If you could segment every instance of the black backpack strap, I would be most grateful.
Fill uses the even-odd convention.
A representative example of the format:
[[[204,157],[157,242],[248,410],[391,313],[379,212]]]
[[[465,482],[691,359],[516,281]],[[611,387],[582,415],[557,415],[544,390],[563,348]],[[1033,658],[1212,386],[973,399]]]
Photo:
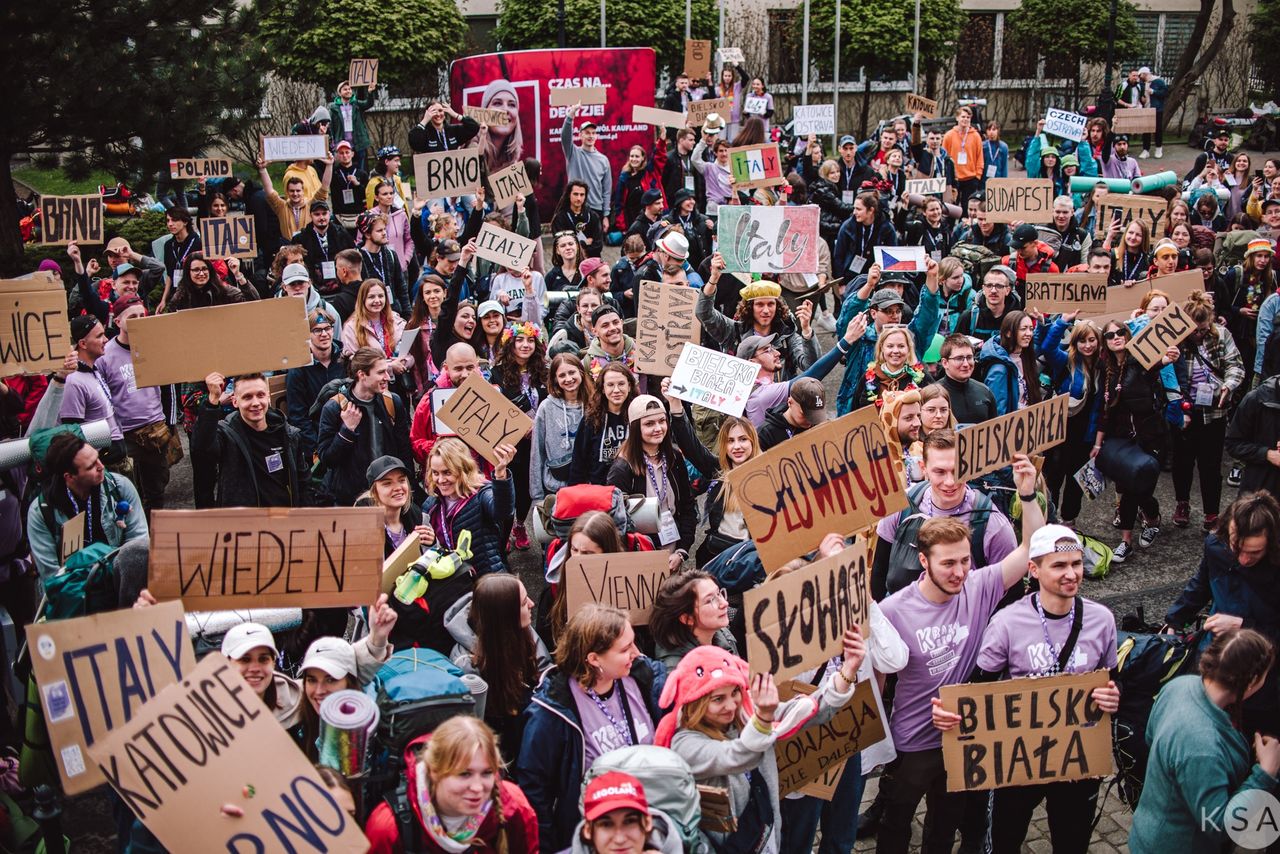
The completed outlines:
[[[990,497],[981,491],[977,491],[973,510],[970,515],[969,524],[971,532],[971,552],[972,566],[977,569],[986,565],[985,542],[985,534],[992,508],[992,503]]]
[[[410,803],[408,795],[408,785],[407,776],[401,779],[394,792],[388,794],[385,798],[395,817],[401,849],[407,854],[413,854],[420,850],[419,838],[419,823]]]
[[[1061,674],[1066,672],[1066,666],[1073,652],[1082,628],[1083,616],[1083,598],[1077,595],[1075,601],[1072,626],[1058,659],[1058,670]]]

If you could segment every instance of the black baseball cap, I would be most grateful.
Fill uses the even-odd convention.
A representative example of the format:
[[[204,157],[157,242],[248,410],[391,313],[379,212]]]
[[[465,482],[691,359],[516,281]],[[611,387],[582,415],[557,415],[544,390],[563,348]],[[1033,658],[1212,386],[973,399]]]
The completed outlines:
[[[399,458],[388,455],[384,455],[373,460],[368,467],[366,473],[367,482],[370,487],[375,483],[397,470],[405,471],[406,475],[410,474],[408,468]]]

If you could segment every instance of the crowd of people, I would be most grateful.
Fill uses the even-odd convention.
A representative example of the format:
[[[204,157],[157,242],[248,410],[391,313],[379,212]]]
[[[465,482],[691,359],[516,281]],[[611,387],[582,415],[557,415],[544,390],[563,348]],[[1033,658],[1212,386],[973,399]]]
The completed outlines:
[[[792,138],[762,79],[726,66],[715,84],[677,75],[664,106],[683,111],[699,98],[729,97],[732,110],[632,149],[616,175],[594,120],[569,107],[559,136],[567,172],[564,187],[541,187],[538,161],[522,161],[533,187],[557,199],[545,227],[536,197],[496,207],[486,185],[463,197],[421,200],[407,190],[401,149],[373,141],[363,116],[373,97],[345,84],[295,130],[329,135],[331,154],[272,174],[201,181],[166,212],[169,236],[155,255],[116,237],[94,258],[73,243],[62,260],[40,264],[66,287],[73,346],[59,372],[0,381],[3,438],[29,437],[37,465],[0,473],[6,607],[20,626],[35,619],[40,589],[63,572],[64,524],[85,513],[84,544],[116,548],[114,605],[144,607],[150,513],[170,507],[381,507],[388,558],[409,540],[455,561],[417,589],[381,596],[358,621],[345,609],[306,609],[300,628],[279,635],[251,621],[227,630],[220,647],[308,758],[316,762],[320,703],[334,691],[367,685],[398,649],[430,648],[488,685],[484,717],[456,716],[413,738],[399,762],[401,801],[351,784],[372,851],[808,851],[845,852],[871,834],[884,854],[909,850],[915,811],[925,799],[924,851],[1021,851],[1035,807],[1046,803],[1054,852],[1089,851],[1101,780],[1052,782],[973,793],[950,792],[940,742],[961,718],[938,698],[943,685],[1117,669],[1117,625],[1109,609],[1082,596],[1083,579],[1139,561],[1168,525],[1204,532],[1204,558],[1164,619],[1172,632],[1200,629],[1198,673],[1169,681],[1149,716],[1151,756],[1129,843],[1132,852],[1217,851],[1226,833],[1197,819],[1246,789],[1275,792],[1280,774],[1275,644],[1280,641],[1280,348],[1277,240],[1280,235],[1280,161],[1253,162],[1219,132],[1185,178],[1161,190],[1167,217],[1097,222],[1106,178],[1140,176],[1147,155],[1095,114],[1079,142],[1039,132],[1012,154],[997,122],[962,104],[946,121],[905,114],[882,121],[868,140]],[[833,419],[870,408],[882,424],[910,505],[860,534],[872,558],[869,636],[850,628],[798,693],[747,662],[742,593],[766,579],[729,472]],[[141,317],[275,298],[304,301],[311,361],[275,376],[252,373],[155,388],[135,384],[128,327]],[[702,344],[759,365],[741,417],[689,404],[637,366],[636,311],[642,282],[695,289]],[[887,715],[885,740],[850,757],[830,799],[781,792],[775,744],[830,719],[868,681]],[[724,205],[817,205],[820,225],[817,275],[729,272],[715,232]],[[1067,438],[1036,463],[1020,452],[995,474],[960,482],[957,431],[1059,396],[1067,396]],[[574,556],[659,551],[669,567],[644,627],[608,604],[568,609],[564,568]],[[477,374],[533,420],[532,431],[487,459],[435,417],[451,392]],[[1045,315],[1026,304],[1028,275],[1086,271],[1143,294],[1140,308],[1118,316]],[[1020,158],[1028,176],[1054,179],[1056,195],[1048,222],[992,223],[986,215],[985,182],[1012,175]],[[1204,284],[1178,300],[1196,329],[1146,369],[1126,345],[1174,300],[1158,280],[1191,269]],[[414,153],[493,145],[488,129],[436,101],[407,135]],[[251,261],[206,256],[198,218],[252,213],[260,255]],[[787,166],[782,186],[739,190],[729,167],[729,149],[773,141]],[[475,239],[484,223],[548,241],[521,270],[478,258]],[[683,777],[724,791],[732,822],[702,831],[667,793]],[[1164,84],[1144,68],[1125,76],[1121,106],[1162,104]],[[1082,505],[1115,484],[1114,532],[1080,529]],[[882,270],[875,249],[924,246],[926,273]],[[782,573],[852,547],[855,532],[834,531]],[[546,583],[532,590],[511,569],[512,554],[534,550]],[[125,817],[118,850],[159,850],[144,825]],[[1113,678],[1088,698],[1105,713],[1120,708],[1122,689]],[[909,195],[907,179],[945,178],[943,194]],[[642,496],[652,518],[646,534],[621,496]],[[169,477],[189,459],[191,495],[174,496]],[[1155,496],[1167,471],[1176,501],[1168,517]],[[878,796],[863,810],[864,783],[882,769]],[[110,441],[89,442],[85,425],[105,420]],[[1083,193],[1072,177],[1100,179]]]

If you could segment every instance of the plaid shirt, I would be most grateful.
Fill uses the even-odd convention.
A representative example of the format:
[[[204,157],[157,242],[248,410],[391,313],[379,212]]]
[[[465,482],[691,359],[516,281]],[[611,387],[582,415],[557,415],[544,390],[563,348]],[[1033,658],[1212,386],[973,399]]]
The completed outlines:
[[[1195,394],[1190,380],[1197,364],[1207,369],[1219,383],[1235,392],[1244,381],[1245,371],[1241,355],[1231,334],[1224,325],[1215,323],[1212,328],[1214,334],[1197,343],[1193,338],[1186,339],[1180,346],[1186,370],[1178,373],[1184,399],[1194,401]],[[1197,406],[1205,422],[1223,420],[1229,415],[1230,397],[1226,407],[1219,406],[1220,392],[1215,385],[1213,403],[1207,407]]]

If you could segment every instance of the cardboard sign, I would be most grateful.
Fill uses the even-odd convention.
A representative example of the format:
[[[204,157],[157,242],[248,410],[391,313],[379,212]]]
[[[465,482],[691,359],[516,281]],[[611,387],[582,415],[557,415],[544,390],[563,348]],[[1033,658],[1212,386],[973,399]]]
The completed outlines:
[[[686,127],[695,128],[703,126],[707,116],[713,113],[717,114],[722,118],[726,117],[731,109],[730,98],[717,98],[689,102],[686,118]]]
[[[905,112],[912,115],[919,113],[925,118],[929,119],[937,117],[938,101],[913,93],[906,95],[906,101]]]
[[[1049,399],[991,420],[965,427],[957,431],[957,480],[966,482],[1011,465],[1015,453],[1038,454],[1065,441],[1067,421],[1067,395],[1056,395]]]
[[[40,245],[66,245],[71,243],[92,244],[104,244],[104,206],[100,194],[61,196],[44,195],[40,197]]]
[[[667,284],[645,280],[640,284],[635,337],[636,371],[657,376],[672,376],[686,343],[696,343],[700,338],[701,326],[694,313],[699,293],[697,289],[680,284]]]
[[[683,68],[684,73],[695,80],[704,80],[710,78],[710,71],[712,52],[712,40],[692,39],[685,39],[684,63]]]
[[[86,511],[82,511],[63,523],[61,533],[60,562],[65,566],[67,559],[84,547],[87,518]]]
[[[1048,315],[1079,311],[1082,318],[1107,314],[1107,276],[1102,274],[1076,273],[1056,274],[1028,273],[1025,285],[1027,306]]]
[[[497,466],[499,459],[494,451],[499,444],[515,445],[532,430],[532,420],[512,402],[508,400],[478,372],[473,372],[436,414],[438,421],[449,427],[449,432],[457,436],[491,463]]]
[[[847,766],[847,761],[844,761],[822,772],[819,777],[799,790],[802,795],[813,797],[826,801],[831,801]],[[776,746],[775,748],[775,761],[776,759]]]
[[[290,136],[260,136],[261,157],[267,162],[297,161],[323,159],[329,155],[328,137],[324,135],[294,135]]]
[[[491,109],[468,105],[463,107],[463,115],[473,118],[482,125],[490,127],[504,127],[509,125],[511,120],[510,113],[504,109]]]
[[[203,244],[205,256],[210,259],[241,258],[253,258],[257,256],[256,232],[254,226],[254,216],[245,214],[218,218],[208,217],[199,221],[199,230]]]
[[[471,148],[459,150],[413,155],[416,197],[420,199],[434,199],[448,196],[471,193],[481,186],[481,154],[479,149]]]
[[[515,271],[521,271],[528,267],[530,259],[537,245],[537,241],[519,235],[488,222],[485,222],[476,238],[476,253],[479,257]]]
[[[691,343],[686,343],[672,372],[670,390],[671,396],[740,418],[759,372],[760,364]]]
[[[593,86],[589,87],[558,87],[549,89],[549,105],[553,107],[569,107],[579,103],[583,105],[598,105],[607,103],[607,88],[603,86]]]
[[[68,317],[66,292],[54,277],[45,271],[21,279],[0,280],[0,377],[24,374],[42,374],[61,369],[64,360],[72,345]]]
[[[1133,311],[1141,308],[1141,302],[1151,290],[1159,290],[1168,295],[1171,302],[1184,302],[1190,295],[1193,290],[1204,290],[1205,286],[1203,278],[1198,269],[1194,269],[1137,281],[1130,287],[1117,286],[1109,287],[1107,293],[1107,313],[1101,317],[1106,321],[1113,319],[1128,321]]]
[[[730,166],[737,190],[780,185],[786,183],[778,148],[774,142],[729,149]]]
[[[1086,116],[1069,111],[1052,108],[1048,108],[1045,118],[1044,133],[1079,142],[1084,138],[1085,128],[1088,120]]]
[[[775,742],[780,797],[802,789],[809,793],[809,788],[830,774],[835,774],[829,786],[833,788],[846,761],[853,755],[885,738],[885,723],[874,693],[871,680],[862,680],[856,684],[852,698],[826,723],[806,727],[791,738]],[[805,683],[791,682],[778,685],[780,689],[786,686],[788,696],[814,693],[815,687]]]
[[[771,571],[817,547],[828,533],[851,534],[906,506],[905,489],[894,468],[893,455],[876,407],[866,407],[805,431],[725,474],[743,509],[744,518],[766,569]]]
[[[1171,302],[1185,302],[1194,290],[1206,291],[1206,284],[1202,272],[1197,268],[1192,269],[1147,279],[1146,284],[1152,289],[1159,290],[1168,294]]]
[[[358,824],[343,810],[313,766],[227,658],[213,653],[191,669],[181,683],[168,685],[142,707],[133,719],[90,748],[90,755],[131,810],[169,851],[283,852],[305,850],[358,854],[370,846]],[[219,813],[220,804],[236,804],[245,815],[231,819]]]
[[[745,62],[745,57],[741,48],[731,47],[723,47],[718,50],[720,62],[727,65],[732,64],[741,64]]]
[[[1170,347],[1177,346],[1196,330],[1196,324],[1183,308],[1182,303],[1174,301],[1154,318],[1128,342],[1126,349],[1148,370],[1159,364],[1166,350]]]
[[[948,790],[954,792],[1102,777],[1113,772],[1111,715],[1102,711],[1091,698],[1092,689],[1108,684],[1108,672],[1101,670],[1090,673],[941,686],[939,694],[945,709],[961,714],[961,724],[941,735]]]
[[[350,59],[347,81],[353,88],[362,87],[371,87],[376,86],[377,82],[379,63],[379,59]]]
[[[647,625],[658,589],[670,573],[668,560],[669,556],[665,549],[655,551],[576,556],[569,558],[563,569],[569,614],[588,603],[603,603],[627,612],[632,625]]]
[[[833,135],[835,131],[835,104],[820,104],[818,105],[798,106],[793,109],[793,132],[796,137],[806,137],[811,134],[824,135]]]
[[[458,389],[456,388],[437,388],[431,389],[431,407],[434,432],[439,436],[445,436],[452,435],[450,429],[439,420],[439,412]]]
[[[927,273],[926,254],[925,246],[915,246],[874,247],[873,252],[875,262],[881,266],[883,272]]]
[[[634,105],[632,109],[632,121],[637,124],[645,124],[657,127],[682,128],[686,126],[686,117],[684,113],[676,111],[671,111],[638,105]]]
[[[720,211],[717,229],[720,240],[719,247],[725,262],[725,269],[730,272],[775,273],[818,273],[819,209],[817,205],[792,206],[724,205]]]
[[[130,346],[137,388],[184,382],[202,382],[208,374],[215,371],[230,376],[256,372],[279,371],[312,363],[308,345],[309,331],[303,299],[268,299],[258,301],[185,310],[180,312],[136,319],[130,322]]]
[[[505,208],[513,203],[517,195],[523,195],[526,200],[534,200],[534,191],[523,163],[518,161],[509,167],[489,175],[489,185],[493,193],[494,204],[496,208]]]
[[[1118,220],[1120,224],[1120,233],[1116,242],[1122,240],[1124,231],[1133,219],[1140,218],[1146,223],[1152,242],[1166,235],[1169,204],[1163,197],[1112,193],[1105,193],[1099,201],[1097,215],[1095,219],[1095,240],[1104,240],[1112,222]]]
[[[1114,133],[1152,133],[1156,132],[1157,111],[1153,108],[1117,108],[1114,112],[1111,128]]]
[[[990,178],[985,184],[987,221],[1001,223],[1020,221],[1032,223],[1049,222],[1052,217],[1054,193],[1053,179],[1036,179]]]
[[[188,610],[203,611],[241,608],[249,606],[270,608],[368,605],[376,599],[383,560],[383,514],[378,507],[347,508],[238,508],[195,510],[158,510],[152,512],[148,588],[158,600],[181,599]]]
[[[232,176],[232,164],[230,159],[224,158],[190,159],[174,158],[169,160],[170,175],[172,179],[187,180],[193,180],[201,178],[222,178]]]
[[[906,182],[906,194],[911,195],[940,195],[945,193],[947,188],[945,176],[936,178],[911,179]]]
[[[769,673],[779,682],[822,664],[841,652],[844,632],[855,625],[860,627],[864,637],[869,637],[870,571],[865,540],[859,537],[851,547],[799,570],[771,578],[763,584],[744,593],[743,606],[746,621],[747,659],[753,673]]]
[[[81,618],[29,624],[25,629],[54,757],[64,792],[70,795],[90,790],[107,780],[84,752],[112,731],[136,718],[145,703],[161,689],[178,681],[196,666],[182,606],[178,603],[168,603],[154,607],[111,611]]]
[[[743,113],[747,115],[755,115],[762,116],[769,110],[769,103],[767,98],[763,96],[745,95],[743,102]]]

